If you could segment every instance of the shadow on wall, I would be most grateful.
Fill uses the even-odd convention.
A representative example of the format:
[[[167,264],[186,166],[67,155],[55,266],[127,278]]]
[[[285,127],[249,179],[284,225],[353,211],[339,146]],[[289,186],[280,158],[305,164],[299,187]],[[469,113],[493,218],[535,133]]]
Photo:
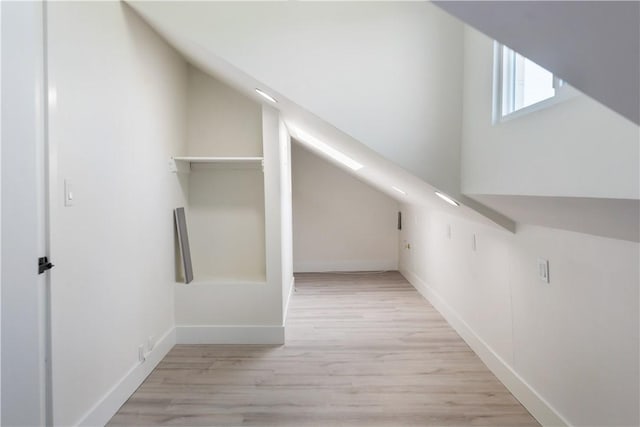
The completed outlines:
[[[567,197],[504,196],[496,195],[472,195],[474,199],[492,206],[512,218],[517,218],[519,222],[547,227],[572,231],[616,239],[640,242],[640,200],[626,199],[614,199]]]

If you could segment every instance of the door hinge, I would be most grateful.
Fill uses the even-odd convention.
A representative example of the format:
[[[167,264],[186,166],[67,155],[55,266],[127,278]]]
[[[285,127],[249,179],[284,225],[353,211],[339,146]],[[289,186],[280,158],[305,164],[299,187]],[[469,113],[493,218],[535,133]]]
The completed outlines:
[[[49,270],[55,266],[50,262],[49,263],[48,257],[41,257],[39,258],[38,259],[38,274],[42,274],[46,271]]]

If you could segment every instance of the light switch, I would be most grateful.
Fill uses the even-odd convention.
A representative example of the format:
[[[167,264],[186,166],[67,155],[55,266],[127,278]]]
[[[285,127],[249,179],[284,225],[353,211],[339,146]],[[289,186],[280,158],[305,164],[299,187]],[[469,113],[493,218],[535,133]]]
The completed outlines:
[[[74,196],[73,185],[70,179],[65,179],[64,182],[64,198],[65,198],[64,202],[65,206],[69,207],[70,206],[74,206],[75,202]]]

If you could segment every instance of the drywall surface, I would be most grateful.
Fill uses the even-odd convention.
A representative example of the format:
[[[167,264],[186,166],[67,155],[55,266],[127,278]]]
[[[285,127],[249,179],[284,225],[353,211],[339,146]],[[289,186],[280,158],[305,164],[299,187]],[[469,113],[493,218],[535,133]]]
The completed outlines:
[[[640,199],[640,131],[638,126],[586,96],[581,94],[566,101],[512,120],[492,125],[493,42],[486,36],[470,28],[465,29],[464,111],[463,116],[462,171],[462,192],[466,194],[491,194],[632,199]]]
[[[264,186],[262,168],[242,169],[222,169],[208,168],[196,169],[195,164],[189,176],[188,223],[188,230],[195,281],[211,280],[224,281],[264,281],[266,277],[265,256]]]
[[[427,2],[132,2],[132,6],[169,37],[198,46],[198,61],[207,64],[211,57],[218,57],[282,96],[337,128],[435,186],[452,194],[459,193],[460,129],[462,105],[463,27],[461,23]]]
[[[281,224],[282,272],[282,289],[283,325],[286,321],[287,309],[292,290],[293,282],[293,236],[292,213],[292,182],[291,159],[291,138],[284,122],[280,117],[279,124],[279,143],[281,172],[280,176],[281,218]]]
[[[138,346],[159,339],[174,327],[174,295],[175,270],[173,208],[184,205],[179,182],[166,165],[171,155],[185,155],[187,67],[182,58],[122,2],[57,2],[48,4],[48,69],[50,85],[50,141],[52,148],[51,218],[52,250],[56,266],[52,276],[52,344],[54,425],[76,425],[123,378],[138,365]],[[64,207],[64,179],[70,180],[73,186],[73,207]]]
[[[282,201],[283,181],[283,160],[281,156],[286,153],[281,149],[281,120],[278,110],[270,106],[262,105],[262,120],[264,160],[265,225],[267,285],[271,290],[275,299],[262,304],[269,304],[274,313],[277,313],[279,325],[283,325],[283,296],[284,284],[290,279],[282,277],[286,270],[290,271],[283,261],[283,237],[288,233],[283,229],[286,225],[283,220],[282,209],[284,205]]]
[[[311,3],[247,3],[181,2],[130,2],[133,8],[192,62],[251,97],[263,101],[254,89],[262,88],[277,98],[281,116],[292,131],[298,128],[365,165],[358,173],[359,178],[385,193],[409,203],[444,203],[433,194],[436,189],[444,190],[470,206],[459,209],[471,217],[493,222],[510,230],[515,229],[515,222],[459,194],[459,156],[462,90],[462,30],[458,23],[441,14],[427,3]],[[362,143],[353,131],[343,129],[291,96],[300,94],[323,105],[330,115],[339,110],[338,118],[359,128],[366,127],[379,141],[384,153],[368,143]],[[232,61],[237,55],[243,60],[260,62],[261,66],[248,70]],[[300,142],[320,156],[330,159],[299,134]],[[273,86],[261,73],[272,74],[281,87]],[[400,196],[391,186],[403,189],[407,194]],[[227,43],[234,47],[227,51],[218,47]],[[219,29],[224,29],[224,34],[210,38]],[[254,20],[255,15],[265,19]]]
[[[473,195],[474,199],[499,211],[511,218],[517,219],[519,223],[566,230],[623,240],[640,242],[640,200],[634,199],[614,199],[567,197],[554,197],[499,195]]]
[[[639,247],[638,243],[534,226],[519,226],[517,234],[511,234],[454,216],[411,206],[402,206],[406,224],[401,234],[400,269],[415,284],[438,296],[472,331],[483,342],[550,405],[560,417],[572,425],[637,425],[639,393]],[[549,260],[550,284],[538,279],[538,258]],[[476,250],[471,246],[476,235]]]
[[[295,272],[396,270],[398,261],[397,218],[398,204],[395,200],[360,181],[356,178],[324,160],[297,144],[292,145],[293,207],[293,264]]]
[[[188,103],[187,116],[188,125],[187,130],[188,152],[189,156],[262,156],[263,149],[262,144],[261,109],[260,104],[246,97],[195,67],[189,65]]]
[[[520,52],[596,99],[633,121],[639,124],[640,94],[640,6],[637,2],[619,1],[590,1],[586,2],[568,1],[545,2],[523,1],[508,2],[500,1],[435,1],[437,5],[467,23]]]
[[[191,173],[186,176],[179,175],[178,179],[188,179],[187,199],[187,219],[195,281],[240,282],[266,282],[265,251],[265,208],[263,170],[259,164],[252,167],[228,165],[224,166],[193,164]],[[246,97],[193,66],[189,66],[189,80],[187,98],[187,152],[188,156],[239,157],[261,157],[263,153],[261,105]],[[178,319],[189,309],[187,304],[185,308],[179,310]],[[223,304],[224,297],[213,299]]]
[[[253,327],[282,326],[283,263],[281,249],[282,228],[281,205],[281,174],[278,111],[267,109],[194,67],[190,67],[188,98],[189,111],[188,126],[188,155],[195,156],[264,156],[264,167],[253,168],[194,165],[188,177],[187,215],[194,271],[194,282],[190,284],[175,284],[175,309],[179,343],[195,330],[203,331],[203,343],[228,327],[243,326]],[[246,339],[239,330],[232,328],[227,342]]]

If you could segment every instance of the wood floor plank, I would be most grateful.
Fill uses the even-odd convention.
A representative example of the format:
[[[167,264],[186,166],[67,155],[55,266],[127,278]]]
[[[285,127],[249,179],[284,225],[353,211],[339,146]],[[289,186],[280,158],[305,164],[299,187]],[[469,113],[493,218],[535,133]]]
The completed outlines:
[[[495,377],[431,305],[397,272],[356,274],[320,273],[296,275],[296,290],[290,304],[285,346],[178,345],[174,347],[142,385],[111,420],[109,426],[156,425],[204,426],[457,426],[538,426],[537,422]]]

